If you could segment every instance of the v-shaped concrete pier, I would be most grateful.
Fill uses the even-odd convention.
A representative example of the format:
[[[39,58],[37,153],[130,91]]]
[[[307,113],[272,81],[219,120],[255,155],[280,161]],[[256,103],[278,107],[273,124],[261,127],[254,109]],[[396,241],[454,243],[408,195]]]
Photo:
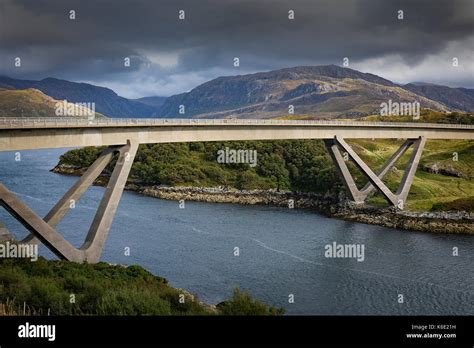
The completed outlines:
[[[88,262],[93,263],[98,262],[122,194],[139,144],[128,141],[127,145],[115,147],[110,147],[103,151],[98,158],[89,168],[73,187],[68,191],[43,219],[22,202],[17,196],[7,189],[4,185],[0,184],[0,203],[5,209],[28,229],[32,233],[21,243],[37,243],[41,241],[54,253],[60,258],[78,262]],[[118,152],[118,159],[93,221],[82,246],[78,250],[61,236],[54,228],[68,212],[72,203],[78,200],[111,161],[115,152]]]
[[[403,209],[419,163],[424,146],[426,142],[426,138],[410,139],[406,140],[400,147],[384,164],[377,173],[374,173],[342,138],[336,137],[332,140],[325,140],[325,144],[329,152],[345,186],[352,200],[357,203],[363,203],[371,192],[376,189],[381,192],[389,203],[401,209]],[[396,193],[392,193],[388,187],[382,182],[383,178],[403,155],[413,144],[414,148],[410,158],[398,189]],[[360,171],[368,178],[369,182],[363,189],[359,190],[346,164],[346,162],[339,149],[340,146],[354,162]]]

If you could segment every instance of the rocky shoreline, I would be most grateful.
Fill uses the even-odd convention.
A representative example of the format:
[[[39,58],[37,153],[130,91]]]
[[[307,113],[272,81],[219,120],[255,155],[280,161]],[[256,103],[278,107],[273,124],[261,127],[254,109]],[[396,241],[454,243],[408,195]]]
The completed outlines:
[[[218,203],[228,203],[252,205],[258,204],[292,208],[314,209],[330,217],[369,224],[414,231],[438,233],[451,233],[474,234],[474,214],[466,212],[455,211],[451,212],[416,212],[398,211],[393,208],[377,208],[366,205],[355,204],[345,201],[339,197],[319,195],[314,193],[267,190],[236,190],[223,187],[209,188],[187,187],[150,186],[130,179],[124,188],[148,196],[163,199],[179,201],[192,201]],[[83,168],[66,165],[57,165],[52,171],[59,174],[76,175],[83,175]],[[102,175],[96,180],[95,185],[105,186],[108,181],[108,175]]]

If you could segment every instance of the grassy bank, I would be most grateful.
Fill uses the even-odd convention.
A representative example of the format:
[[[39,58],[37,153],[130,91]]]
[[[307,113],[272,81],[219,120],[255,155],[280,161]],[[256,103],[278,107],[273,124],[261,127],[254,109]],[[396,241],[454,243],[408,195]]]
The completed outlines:
[[[407,209],[414,210],[459,210],[474,211],[474,169],[471,164],[474,159],[474,141],[439,141],[429,140],[426,145],[407,201]],[[356,151],[371,168],[379,168],[387,158],[396,151],[403,141],[383,140],[372,141],[368,140],[358,140],[350,142]],[[400,160],[384,180],[392,191],[396,191],[411,153],[410,149]],[[370,198],[369,202],[375,205],[385,205],[385,199],[377,193]],[[360,185],[366,183],[360,175],[355,175]],[[357,172],[355,167],[351,165],[352,173]],[[455,203],[459,200],[463,200],[463,205]]]
[[[283,314],[282,310],[268,306],[257,300],[253,299],[247,294],[235,289],[232,298],[215,306],[210,306],[202,303],[192,295],[183,290],[172,288],[165,279],[155,276],[139,266],[110,265],[106,263],[90,264],[80,264],[63,261],[50,261],[40,258],[35,262],[24,259],[0,259],[0,315],[69,315],[235,315],[274,315]]]

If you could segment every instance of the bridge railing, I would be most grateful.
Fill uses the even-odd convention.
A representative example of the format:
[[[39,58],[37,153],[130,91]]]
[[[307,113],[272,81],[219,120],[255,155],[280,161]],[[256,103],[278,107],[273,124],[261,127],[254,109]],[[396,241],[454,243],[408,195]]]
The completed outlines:
[[[361,121],[321,120],[286,120],[264,119],[168,119],[132,118],[128,119],[122,118],[114,118],[92,119],[78,117],[70,118],[20,118],[2,117],[0,120],[0,128],[63,128],[86,127],[124,127],[147,126],[191,126],[195,125],[199,126],[212,125],[280,125],[331,126],[379,126],[421,128],[457,128],[474,129],[474,125],[458,124],[424,123],[410,122],[383,122]]]

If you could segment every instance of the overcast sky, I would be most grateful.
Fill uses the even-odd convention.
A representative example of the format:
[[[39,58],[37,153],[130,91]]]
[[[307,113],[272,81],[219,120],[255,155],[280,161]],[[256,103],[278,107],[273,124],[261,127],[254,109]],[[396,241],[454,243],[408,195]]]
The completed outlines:
[[[284,0],[253,0],[153,0],[0,0],[0,74],[17,78],[34,79],[53,77],[95,84],[111,88],[123,96],[133,98],[156,95],[165,96],[185,92],[210,79],[225,75],[235,75],[302,65],[342,64],[343,57],[349,57],[350,68],[379,75],[399,83],[418,81],[474,88],[474,0]],[[288,10],[295,10],[295,20],[288,20]],[[124,67],[124,57],[131,57],[131,67]],[[240,68],[233,67],[234,56],[240,58]],[[76,20],[69,19],[69,10],[76,10]],[[14,67],[15,56],[21,58],[21,67]],[[178,12],[185,9],[185,20],[179,20]],[[459,67],[452,67],[453,56],[458,58]],[[398,9],[403,11],[404,19],[398,20]]]

